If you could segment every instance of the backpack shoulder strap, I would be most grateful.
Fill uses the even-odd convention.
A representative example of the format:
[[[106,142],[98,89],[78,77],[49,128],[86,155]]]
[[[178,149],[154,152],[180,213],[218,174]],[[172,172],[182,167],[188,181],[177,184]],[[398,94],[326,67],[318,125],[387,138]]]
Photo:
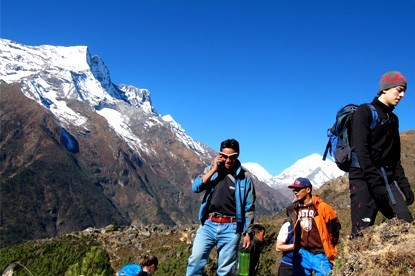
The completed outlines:
[[[330,137],[326,145],[325,151],[324,151],[322,160],[325,161],[329,150],[331,147],[331,142]]]
[[[378,113],[376,109],[372,104],[368,104],[371,110],[372,114],[372,121],[369,128],[374,129],[377,123],[378,119]]]

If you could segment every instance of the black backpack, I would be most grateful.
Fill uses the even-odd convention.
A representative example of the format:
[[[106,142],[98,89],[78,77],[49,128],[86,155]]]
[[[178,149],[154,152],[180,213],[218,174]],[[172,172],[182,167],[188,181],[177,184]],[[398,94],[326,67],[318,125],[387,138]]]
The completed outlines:
[[[325,160],[329,151],[332,158],[333,156],[335,162],[340,169],[346,172],[350,171],[350,167],[352,162],[352,149],[350,145],[350,130],[351,118],[353,114],[359,106],[355,104],[348,104],[343,107],[337,112],[336,116],[336,120],[333,125],[328,131],[327,135],[329,138],[326,148],[323,155],[323,160]],[[370,127],[372,130],[375,127],[378,119],[378,114],[374,106],[370,104],[368,104],[372,112],[372,121]]]

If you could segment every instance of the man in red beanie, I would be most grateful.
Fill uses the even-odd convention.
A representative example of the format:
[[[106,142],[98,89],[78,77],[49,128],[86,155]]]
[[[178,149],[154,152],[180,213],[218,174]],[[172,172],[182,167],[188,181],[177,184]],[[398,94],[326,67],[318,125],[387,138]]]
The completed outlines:
[[[353,115],[351,127],[352,166],[349,173],[351,208],[351,217],[352,225],[351,238],[361,235],[361,230],[374,224],[378,210],[388,219],[395,217],[412,223],[413,218],[407,207],[414,202],[414,194],[406,177],[400,161],[401,149],[398,117],[393,113],[394,109],[403,98],[407,87],[406,78],[399,71],[391,71],[386,73],[381,77],[378,94],[371,103],[378,114],[376,125],[371,127],[372,117],[372,112],[368,104],[361,105]]]

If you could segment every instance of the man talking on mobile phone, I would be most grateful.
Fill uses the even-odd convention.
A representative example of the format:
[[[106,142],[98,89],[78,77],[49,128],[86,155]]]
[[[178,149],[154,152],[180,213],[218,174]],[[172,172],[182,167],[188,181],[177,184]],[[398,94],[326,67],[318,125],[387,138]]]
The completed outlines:
[[[218,254],[218,264],[217,275],[235,275],[237,266],[238,248],[241,237],[243,237],[242,248],[249,248],[251,241],[248,230],[254,220],[255,200],[255,191],[253,181],[248,172],[242,167],[238,157],[240,152],[238,140],[232,139],[227,139],[220,144],[220,154],[214,158],[213,165],[208,166],[204,171],[192,184],[192,192],[199,193],[205,190],[205,194],[200,209],[198,217],[201,223],[194,239],[192,253],[188,260],[186,276],[201,275],[208,260],[211,250],[216,246]]]

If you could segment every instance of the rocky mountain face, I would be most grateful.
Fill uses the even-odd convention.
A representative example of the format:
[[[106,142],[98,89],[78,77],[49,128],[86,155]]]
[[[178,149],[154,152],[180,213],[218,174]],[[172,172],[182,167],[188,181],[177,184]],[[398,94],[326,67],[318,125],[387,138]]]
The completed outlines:
[[[193,194],[190,188],[191,182],[213,158],[215,151],[188,136],[171,116],[160,116],[152,105],[149,91],[126,85],[116,85],[111,82],[109,71],[99,57],[91,55],[86,47],[26,46],[8,40],[0,39],[0,75],[1,123],[0,146],[1,210],[0,247],[26,240],[54,236],[91,227],[102,227],[109,224],[128,225],[152,224],[181,225],[195,223],[202,195]],[[256,181],[258,214],[271,214],[286,205],[287,199],[276,190],[260,181]]]

